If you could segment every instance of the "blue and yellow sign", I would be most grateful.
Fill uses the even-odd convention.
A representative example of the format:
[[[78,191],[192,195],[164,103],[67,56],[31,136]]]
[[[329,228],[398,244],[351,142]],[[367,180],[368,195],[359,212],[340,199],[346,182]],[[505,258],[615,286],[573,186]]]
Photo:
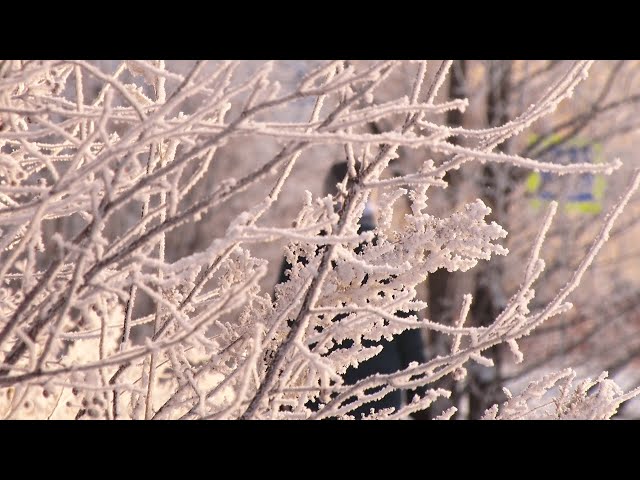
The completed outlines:
[[[545,201],[556,200],[562,205],[566,212],[594,214],[601,212],[606,185],[605,175],[587,173],[561,176],[547,172],[533,172],[526,178],[526,190],[536,197],[531,200],[532,208],[539,209]],[[553,146],[560,143],[562,136],[555,135],[541,143],[540,147],[549,149],[541,159],[547,162],[567,165],[573,163],[600,163],[602,148],[600,144],[592,144],[585,140],[575,140],[562,145]],[[534,135],[530,140],[532,144],[538,137]]]

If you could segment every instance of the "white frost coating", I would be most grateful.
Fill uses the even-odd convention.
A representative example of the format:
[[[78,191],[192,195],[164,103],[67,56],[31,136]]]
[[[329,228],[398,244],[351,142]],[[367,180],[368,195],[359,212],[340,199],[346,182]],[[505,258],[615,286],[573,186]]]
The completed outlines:
[[[616,413],[621,403],[640,394],[640,388],[625,394],[615,382],[607,378],[608,374],[604,372],[595,380],[588,378],[575,385],[576,374],[571,368],[563,371],[546,375],[540,380],[531,382],[520,394],[514,396],[509,393],[507,401],[500,405],[494,405],[486,411],[483,419],[505,419],[509,420],[522,419],[583,419],[597,420],[608,419]],[[542,397],[555,390],[559,390],[551,399]],[[588,391],[594,387],[598,387],[591,393]]]
[[[353,410],[396,389],[426,388],[401,410],[369,411],[367,419],[404,418],[451,394],[432,385],[446,375],[462,381],[469,361],[492,367],[483,351],[506,342],[518,362],[524,360],[517,341],[546,320],[572,307],[568,300],[640,181],[639,172],[604,224],[602,230],[570,281],[550,304],[536,312],[529,311],[534,284],[543,270],[542,245],[558,206],[551,204],[532,248],[520,288],[489,327],[467,327],[472,298],[467,294],[454,324],[423,317],[427,304],[417,298],[418,287],[436,270],[464,271],[509,251],[500,244],[508,232],[488,218],[492,210],[479,199],[438,217],[429,213],[428,188],[446,188],[445,174],[470,162],[494,162],[561,174],[612,173],[621,162],[565,166],[493,151],[496,147],[555,110],[586,77],[592,62],[576,61],[531,107],[504,125],[485,129],[452,128],[437,122],[439,113],[467,108],[468,99],[437,100],[453,62],[441,62],[430,82],[426,61],[409,62],[411,87],[397,97],[376,102],[377,90],[402,69],[400,60],[359,64],[333,60],[308,73],[293,90],[273,79],[281,64],[268,61],[243,77],[241,62],[197,62],[186,71],[173,72],[164,61],[127,61],[115,64],[112,74],[87,61],[0,62],[0,414],[4,418],[263,418],[267,419],[353,418]],[[625,394],[605,376],[573,385],[575,374],[566,371],[548,376],[486,412],[486,418],[610,418],[620,404],[640,391]],[[389,374],[375,375],[348,386],[342,382],[347,369],[381,353],[369,340],[391,339],[409,328],[438,332],[451,341],[449,353]],[[266,220],[310,148],[323,149],[327,172],[335,161],[335,146],[348,160],[348,178],[334,195],[300,197],[298,215],[273,225]],[[267,193],[228,224],[224,235],[210,238],[204,250],[178,254],[167,249],[167,235],[180,235],[184,226],[216,216],[259,185],[268,185]],[[278,144],[270,160],[255,163],[253,171],[230,174],[204,193],[197,188],[224,156],[225,147],[248,137]],[[268,269],[259,246],[284,239],[289,272],[272,297],[258,285]],[[401,147],[424,150],[426,159],[444,155],[444,161],[425,160],[420,169],[391,179],[385,172]],[[305,119],[283,122],[277,111],[299,101],[310,101]],[[358,234],[358,222],[376,194],[379,208],[365,212],[378,222],[375,230]],[[369,121],[401,121],[391,132],[371,133]],[[561,389],[553,405],[534,405],[553,386]],[[142,343],[131,340],[132,329],[145,325],[150,331]],[[409,208],[399,224],[394,221],[395,205],[408,200]],[[61,218],[75,227],[53,233],[48,225]],[[143,297],[153,307],[141,314],[136,307]],[[437,418],[450,419],[457,411],[452,407]],[[449,141],[460,136],[466,139],[464,147]]]

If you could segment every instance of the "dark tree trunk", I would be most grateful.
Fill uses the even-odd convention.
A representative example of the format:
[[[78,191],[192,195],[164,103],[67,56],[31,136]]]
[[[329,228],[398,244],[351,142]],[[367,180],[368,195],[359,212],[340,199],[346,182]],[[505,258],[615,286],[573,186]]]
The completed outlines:
[[[441,323],[451,324],[454,317],[453,313],[456,303],[460,301],[456,281],[460,277],[444,269],[440,269],[428,276],[428,309],[430,318]],[[457,60],[453,62],[451,73],[449,77],[449,97],[453,99],[465,97],[465,82],[467,70],[467,65],[465,60]],[[433,387],[438,388],[444,388],[451,391],[451,396],[449,400],[437,400],[429,410],[429,416],[433,417],[438,415],[445,409],[452,405],[458,407],[459,401],[456,382],[447,377]],[[430,332],[428,344],[428,352],[430,357],[447,353],[442,350],[450,345],[450,338],[434,332]],[[444,178],[449,183],[448,192],[454,192],[450,199],[451,207],[455,206],[455,192],[462,180],[460,171],[449,171]],[[463,125],[463,113],[457,110],[447,111],[447,125],[455,127]],[[458,143],[456,138],[452,138],[452,143]]]
[[[451,273],[444,269],[440,269],[429,275],[428,282],[429,296],[428,294],[429,313],[431,317],[443,322],[450,319],[451,316],[450,299],[448,295]],[[452,71],[449,77],[449,95],[451,99],[464,98],[465,88],[466,60],[453,61]],[[463,120],[463,113],[457,110],[452,110],[447,113],[447,125],[454,127],[462,126]],[[450,171],[445,176],[445,180],[448,182],[450,191],[455,190],[461,180],[459,171]],[[457,144],[457,139],[453,138],[451,143]],[[451,204],[455,204],[455,200],[452,198]]]
[[[471,309],[471,320],[474,326],[489,326],[504,307],[506,299],[500,283],[503,271],[502,257],[493,257],[490,262],[480,263],[477,268],[474,296],[474,300]],[[495,346],[483,354],[494,361],[494,368],[475,365],[468,369],[469,419],[480,419],[489,406],[504,400],[504,395],[501,390],[501,356],[502,346]],[[487,101],[487,123],[489,127],[501,125],[509,121],[509,108],[511,93],[512,61],[491,61],[488,66],[487,75],[490,86]],[[488,164],[483,167],[482,181],[483,200],[493,210],[487,221],[495,221],[508,230],[507,215],[509,204],[510,184],[513,176],[510,167]],[[496,148],[500,151],[507,153],[510,146],[508,140]]]

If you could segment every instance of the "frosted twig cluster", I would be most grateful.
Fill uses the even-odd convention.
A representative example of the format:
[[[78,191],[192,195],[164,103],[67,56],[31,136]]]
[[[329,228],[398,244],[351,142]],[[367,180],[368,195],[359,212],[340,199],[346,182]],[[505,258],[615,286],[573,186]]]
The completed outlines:
[[[532,382],[518,395],[514,396],[508,389],[504,389],[508,400],[499,406],[495,405],[486,412],[483,419],[590,419],[599,420],[608,419],[616,413],[620,404],[639,394],[640,390],[637,388],[625,394],[615,382],[607,378],[608,374],[604,372],[595,380],[588,378],[575,385],[576,373],[569,368],[562,371],[546,375],[541,380]],[[545,397],[554,388],[558,388],[558,394],[550,399]],[[592,393],[588,391],[597,387]]]
[[[290,92],[271,78],[275,63],[267,62],[249,77],[238,74],[241,62],[196,62],[186,74],[170,71],[164,61],[125,61],[111,74],[86,61],[7,61],[0,63],[0,415],[10,418],[32,415],[44,418],[270,418],[353,418],[351,411],[396,389],[427,388],[400,411],[372,411],[367,418],[402,418],[450,392],[429,386],[447,374],[462,380],[467,362],[490,363],[483,350],[507,342],[517,361],[523,360],[517,340],[548,319],[572,307],[566,300],[608,236],[614,221],[638,185],[637,173],[572,279],[542,311],[528,311],[534,285],[545,265],[539,254],[556,209],[551,205],[532,250],[521,286],[491,327],[467,326],[471,296],[466,296],[460,316],[451,326],[425,317],[426,303],[417,299],[416,288],[438,269],[465,271],[508,251],[498,243],[508,233],[486,218],[492,210],[479,199],[442,218],[429,214],[428,192],[448,186],[444,175],[471,162],[492,162],[563,174],[591,172],[612,173],[621,163],[559,165],[497,152],[493,149],[555,110],[587,75],[592,62],[576,61],[532,106],[503,126],[477,130],[447,127],[438,120],[443,112],[467,108],[467,100],[440,100],[439,92],[452,62],[444,62],[432,71],[426,61],[357,63],[331,61],[312,71]],[[310,149],[342,147],[350,171],[336,195],[300,197],[299,213],[286,229],[262,221]],[[343,373],[381,351],[366,341],[392,337],[408,329],[427,329],[451,336],[451,353],[391,374],[373,376],[346,386]],[[211,239],[208,248],[170,262],[165,235],[216,213],[257,184],[269,184],[269,194],[228,224],[225,235]],[[238,138],[273,139],[281,144],[278,153],[238,178],[220,178],[215,187],[194,200],[189,197],[231,141]],[[572,396],[565,384],[557,416],[609,416],[626,396],[599,378],[607,404],[590,402],[582,385]],[[288,241],[284,254],[292,267],[273,296],[259,287],[268,265],[253,246],[278,240]],[[416,73],[406,95],[384,102],[376,101],[376,92],[401,66]],[[426,158],[419,170],[390,178],[387,171],[401,147],[423,151]],[[358,222],[373,191],[382,200],[375,231],[359,233]],[[305,98],[314,103],[306,122],[282,122],[276,113]],[[533,394],[529,391],[486,415],[500,418],[526,414],[521,408]],[[404,197],[412,207],[399,228],[392,221],[394,205]],[[372,134],[368,123],[381,119],[397,122],[396,129]],[[132,328],[150,324],[151,334],[141,343],[132,341]],[[154,304],[152,313],[137,314],[136,301],[142,294]],[[544,379],[541,389],[569,376]],[[68,228],[51,230],[62,218]],[[326,170],[337,160],[326,154]],[[464,147],[450,140],[463,137]],[[89,85],[98,87],[90,99]]]

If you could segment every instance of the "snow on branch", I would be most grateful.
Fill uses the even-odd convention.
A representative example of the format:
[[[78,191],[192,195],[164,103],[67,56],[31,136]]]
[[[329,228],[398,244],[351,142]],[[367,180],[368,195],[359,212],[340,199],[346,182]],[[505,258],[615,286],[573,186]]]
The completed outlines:
[[[423,315],[427,304],[417,298],[417,289],[437,270],[464,271],[509,251],[500,244],[508,232],[487,218],[492,210],[479,199],[441,217],[429,213],[428,188],[447,188],[446,173],[474,162],[505,164],[560,174],[613,173],[621,162],[563,165],[497,152],[494,148],[554,111],[585,80],[592,62],[577,61],[529,108],[502,126],[484,129],[453,128],[438,122],[443,112],[466,109],[467,99],[435,101],[452,65],[442,61],[430,79],[428,62],[326,62],[288,89],[273,78],[280,65],[269,61],[248,74],[240,62],[197,62],[185,71],[172,71],[166,61],[126,61],[115,64],[112,72],[86,61],[6,61],[0,63],[0,417],[5,418],[337,418],[355,418],[355,410],[394,391],[423,389],[404,407],[368,411],[365,419],[403,418],[452,393],[432,384],[447,375],[463,380],[467,362],[491,363],[482,351],[506,342],[519,362],[523,359],[517,341],[541,323],[571,307],[568,301],[640,181],[638,172],[570,281],[542,311],[529,312],[534,285],[545,266],[539,255],[557,207],[552,203],[533,246],[520,289],[490,327],[467,326],[472,297],[467,294],[455,325]],[[487,413],[486,418],[524,418],[532,415],[559,418],[608,418],[638,390],[625,395],[605,376],[573,386],[574,373],[567,371],[546,377]],[[377,374],[346,385],[344,373],[381,352],[380,341],[417,329],[439,332],[451,339],[449,353],[389,374]],[[322,149],[327,172],[333,167],[337,145],[346,153],[348,172],[337,193],[300,198],[298,216],[276,226],[266,221],[292,176],[311,151]],[[276,142],[278,152],[235,177],[216,178],[214,187],[203,185],[211,170],[235,141]],[[168,248],[168,235],[184,235],[206,216],[217,218],[230,204],[249,206],[202,250],[176,254]],[[260,285],[269,264],[260,254],[260,245],[284,240],[288,276],[271,294]],[[401,146],[440,155],[442,161],[425,161],[421,169],[391,179],[387,173]],[[406,92],[382,103],[375,95],[402,67],[416,72]],[[360,223],[372,194],[383,200],[371,231],[360,232]],[[305,119],[282,121],[282,112],[294,104],[308,101],[312,107]],[[411,206],[400,227],[392,221],[394,205],[405,198]],[[371,121],[403,119],[393,130],[371,133]],[[549,404],[531,405],[556,385],[562,393]],[[248,191],[266,184],[268,193],[257,201],[246,199]],[[149,329],[142,340],[134,341],[133,330],[145,326]],[[451,418],[451,408],[438,418]],[[464,146],[451,140],[464,137]]]

